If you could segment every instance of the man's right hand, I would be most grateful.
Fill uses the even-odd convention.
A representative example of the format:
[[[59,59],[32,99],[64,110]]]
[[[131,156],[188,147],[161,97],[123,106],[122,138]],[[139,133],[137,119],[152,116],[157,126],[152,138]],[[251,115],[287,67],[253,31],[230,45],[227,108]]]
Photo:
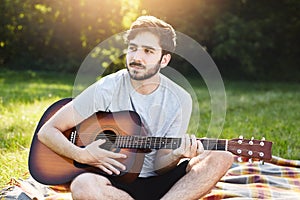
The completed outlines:
[[[78,162],[79,162],[100,168],[102,170],[106,173],[110,175],[115,174],[120,174],[120,170],[125,170],[126,168],[127,167],[115,159],[125,158],[127,157],[125,154],[117,153],[110,151],[104,149],[99,146],[103,144],[107,141],[100,139],[91,143],[84,148],[82,150],[80,153]]]

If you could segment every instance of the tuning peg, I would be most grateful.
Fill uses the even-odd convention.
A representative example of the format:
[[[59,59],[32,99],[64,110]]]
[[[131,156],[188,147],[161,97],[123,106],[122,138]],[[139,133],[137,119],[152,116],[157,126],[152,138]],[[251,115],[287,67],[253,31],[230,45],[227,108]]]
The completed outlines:
[[[248,162],[250,163],[254,163],[253,162],[252,158],[249,158]]]
[[[254,137],[252,135],[251,140],[254,140]]]
[[[239,162],[243,162],[242,158],[240,157],[238,157],[237,160]]]
[[[241,134],[239,137],[238,144],[242,144],[243,142],[243,136]]]
[[[265,141],[265,137],[262,137],[261,141]]]
[[[263,165],[264,165],[264,161],[262,160],[260,160],[260,164]]]

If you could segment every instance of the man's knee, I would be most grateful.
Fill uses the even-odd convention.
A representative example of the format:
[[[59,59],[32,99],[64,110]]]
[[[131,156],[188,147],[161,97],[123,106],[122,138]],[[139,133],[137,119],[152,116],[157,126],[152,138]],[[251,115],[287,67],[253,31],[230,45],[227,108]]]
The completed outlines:
[[[217,171],[215,172],[225,173],[232,165],[233,161],[233,157],[231,153],[230,152],[222,151],[207,151],[207,152],[203,154],[196,165],[193,164],[191,167],[191,172],[196,173],[202,173],[203,168],[201,167],[209,167],[215,170]]]
[[[73,199],[86,199],[88,195],[93,193],[96,189],[97,193],[101,191],[101,186],[109,185],[110,183],[110,181],[106,178],[95,174],[89,173],[84,173],[79,175],[71,182],[70,188],[72,195]],[[94,188],[97,187],[97,189]]]
[[[220,163],[223,167],[223,168],[227,170],[228,169],[232,166],[233,161],[234,161],[232,153],[224,151],[215,151],[212,156],[212,158],[215,157],[215,161]]]

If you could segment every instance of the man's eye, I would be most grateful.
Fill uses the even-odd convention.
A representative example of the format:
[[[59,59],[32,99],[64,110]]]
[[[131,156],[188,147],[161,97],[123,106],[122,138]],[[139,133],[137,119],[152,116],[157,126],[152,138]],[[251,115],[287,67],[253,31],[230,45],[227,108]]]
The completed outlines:
[[[145,53],[149,54],[147,53],[152,54],[154,53],[153,50],[149,49],[145,49],[145,51],[144,49]]]
[[[132,51],[136,51],[137,48],[132,46],[131,46],[127,48],[129,49],[127,50]]]

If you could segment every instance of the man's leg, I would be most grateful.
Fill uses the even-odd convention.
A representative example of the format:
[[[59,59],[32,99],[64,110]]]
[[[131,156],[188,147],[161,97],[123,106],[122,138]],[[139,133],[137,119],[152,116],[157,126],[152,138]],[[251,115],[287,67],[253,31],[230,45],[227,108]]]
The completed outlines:
[[[165,195],[162,199],[165,200],[171,200],[178,199],[185,200],[198,199],[202,197],[210,191],[220,179],[227,171],[231,167],[233,160],[232,154],[228,152],[210,151],[206,151],[199,156],[191,159],[187,168],[187,174],[178,181]]]
[[[117,199],[132,200],[133,198],[127,193],[111,185],[111,182],[105,177],[98,175],[90,173],[84,173],[75,178],[72,183],[70,187],[72,195],[73,200],[80,199],[105,199],[103,200],[110,199]]]

